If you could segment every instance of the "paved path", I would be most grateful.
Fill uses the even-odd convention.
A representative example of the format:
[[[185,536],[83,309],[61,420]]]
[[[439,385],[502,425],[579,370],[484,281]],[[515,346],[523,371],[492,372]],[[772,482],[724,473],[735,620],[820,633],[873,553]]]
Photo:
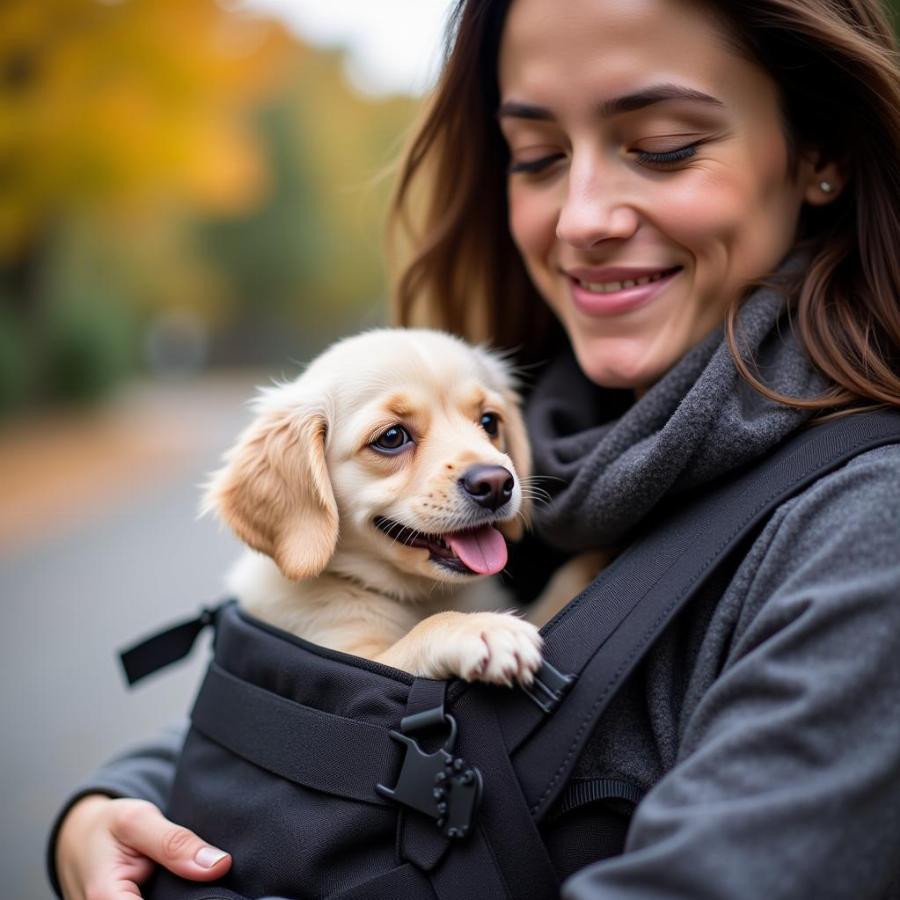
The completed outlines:
[[[196,521],[198,485],[249,417],[243,401],[253,393],[248,377],[209,379],[191,384],[133,388],[101,412],[82,419],[48,419],[0,432],[0,592],[6,621],[0,634],[2,742],[0,774],[3,807],[0,830],[0,895],[11,900],[44,900],[52,895],[43,873],[44,840],[52,817],[69,790],[101,760],[133,740],[149,735],[186,712],[206,654],[158,675],[131,692],[124,688],[114,651],[158,625],[194,612],[202,603],[219,598],[222,570],[237,552],[237,543],[211,520]]]

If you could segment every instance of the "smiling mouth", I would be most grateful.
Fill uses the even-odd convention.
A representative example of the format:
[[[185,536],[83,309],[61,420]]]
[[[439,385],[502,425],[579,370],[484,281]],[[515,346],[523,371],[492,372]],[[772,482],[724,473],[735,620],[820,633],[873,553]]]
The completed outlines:
[[[444,568],[457,573],[472,575],[497,574],[507,563],[507,550],[505,540],[500,532],[490,524],[439,534],[426,533],[379,515],[373,521],[373,525],[393,540],[408,547],[428,549],[429,559]]]
[[[680,266],[632,279],[625,279],[617,281],[595,282],[573,278],[581,288],[592,293],[613,293],[635,287],[643,286],[663,279],[679,271],[682,267]]]

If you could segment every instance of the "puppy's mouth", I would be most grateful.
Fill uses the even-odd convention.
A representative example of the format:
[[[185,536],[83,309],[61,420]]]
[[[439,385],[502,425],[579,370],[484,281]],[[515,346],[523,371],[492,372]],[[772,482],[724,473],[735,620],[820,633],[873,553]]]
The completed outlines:
[[[474,528],[440,534],[425,533],[382,516],[377,516],[372,524],[392,539],[409,547],[421,548],[429,550],[429,559],[445,568],[458,573],[477,575],[497,574],[506,564],[508,556],[506,542],[501,533],[489,523]]]

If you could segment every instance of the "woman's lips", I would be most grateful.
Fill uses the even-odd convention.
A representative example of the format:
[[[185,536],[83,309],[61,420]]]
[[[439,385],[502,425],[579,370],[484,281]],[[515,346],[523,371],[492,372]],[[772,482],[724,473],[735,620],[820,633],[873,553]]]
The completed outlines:
[[[585,278],[577,278],[567,272],[572,298],[577,309],[588,316],[609,316],[618,315],[640,307],[649,302],[670,284],[673,279],[682,271],[681,266],[667,270],[662,270],[662,277],[644,284],[608,291],[593,290],[584,285],[597,283]],[[629,280],[626,275],[616,280],[622,281],[631,280],[640,276],[636,274]],[[642,277],[646,277],[646,272],[641,272]]]

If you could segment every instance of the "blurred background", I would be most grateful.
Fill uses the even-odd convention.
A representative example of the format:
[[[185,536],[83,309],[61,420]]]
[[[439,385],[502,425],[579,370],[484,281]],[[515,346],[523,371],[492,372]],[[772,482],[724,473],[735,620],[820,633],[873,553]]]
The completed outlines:
[[[14,900],[44,900],[52,895],[42,867],[46,837],[55,813],[78,782],[109,755],[185,716],[206,660],[203,641],[190,660],[126,691],[115,654],[124,645],[221,597],[222,572],[240,549],[212,520],[196,520],[199,485],[248,419],[246,402],[258,384],[293,375],[332,338],[386,321],[382,234],[393,163],[440,65],[442,28],[452,0],[0,0],[0,597],[2,601],[0,705],[0,896]]]
[[[107,756],[184,715],[206,659],[202,644],[191,661],[125,690],[115,654],[125,644],[220,597],[222,573],[239,548],[213,521],[195,519],[200,483],[249,417],[245,403],[259,383],[293,375],[331,339],[387,320],[382,234],[393,163],[438,69],[448,0],[339,0],[4,0],[0,5],[0,596],[3,601],[0,780],[3,802],[0,866],[3,897],[25,900],[52,896],[43,871],[44,842],[53,816],[72,788]]]

